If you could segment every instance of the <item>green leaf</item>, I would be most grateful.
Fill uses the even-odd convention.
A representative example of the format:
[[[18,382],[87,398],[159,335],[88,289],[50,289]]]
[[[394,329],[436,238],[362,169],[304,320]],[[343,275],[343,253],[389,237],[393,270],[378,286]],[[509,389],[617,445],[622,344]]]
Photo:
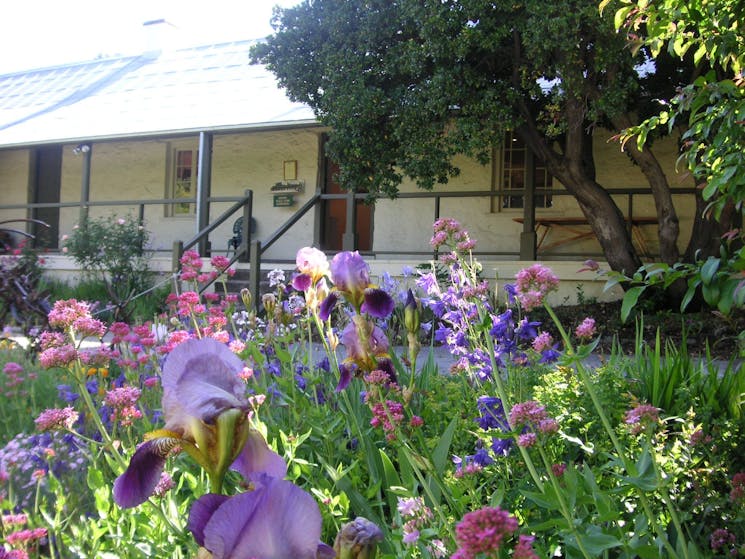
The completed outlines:
[[[718,258],[710,257],[701,267],[700,274],[704,285],[709,285],[713,280],[720,265],[720,261]]]
[[[631,311],[638,301],[640,296],[646,288],[646,285],[642,286],[635,286],[631,288],[624,294],[621,311],[621,321],[625,323]]]
[[[635,487],[645,491],[652,491],[657,489],[658,485],[651,454],[645,449],[641,454],[636,464],[637,475],[633,476],[628,476],[623,478],[626,482]]]
[[[604,533],[600,527],[594,526],[590,526],[587,531],[587,535],[583,535],[581,539],[584,547],[591,556],[600,558],[605,550],[621,546],[622,542],[616,537],[610,534]]]
[[[435,472],[441,477],[448,462],[449,452],[455,432],[458,424],[459,418],[456,416],[450,423],[440,438],[438,444],[433,453],[432,457],[434,464]]]

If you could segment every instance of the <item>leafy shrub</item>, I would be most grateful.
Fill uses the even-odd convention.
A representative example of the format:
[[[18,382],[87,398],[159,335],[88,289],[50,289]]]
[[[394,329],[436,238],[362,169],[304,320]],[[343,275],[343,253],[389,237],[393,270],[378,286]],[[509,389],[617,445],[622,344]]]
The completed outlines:
[[[138,294],[147,290],[152,284],[152,274],[148,267],[151,252],[148,248],[149,233],[137,220],[130,216],[125,218],[113,216],[109,218],[88,219],[76,227],[70,235],[63,238],[65,251],[72,255],[76,262],[89,277],[98,280],[105,288],[115,320],[129,320],[131,315],[130,304]]]

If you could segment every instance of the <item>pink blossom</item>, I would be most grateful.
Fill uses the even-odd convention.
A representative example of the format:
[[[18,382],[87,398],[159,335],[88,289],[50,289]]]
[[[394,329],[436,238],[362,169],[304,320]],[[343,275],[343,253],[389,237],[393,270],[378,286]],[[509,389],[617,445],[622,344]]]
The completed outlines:
[[[558,288],[559,282],[558,278],[551,269],[541,264],[535,264],[518,272],[516,276],[516,298],[527,312],[543,304],[547,295]]]
[[[36,428],[40,431],[51,431],[63,429],[71,429],[78,419],[79,415],[71,406],[64,408],[52,408],[44,410],[35,420]]]
[[[6,542],[11,545],[22,544],[38,540],[47,536],[47,528],[36,528],[34,529],[27,529],[8,534],[5,539]]]
[[[733,476],[732,481],[732,489],[729,496],[731,502],[745,505],[745,472],[739,472]]]
[[[514,427],[529,424],[533,424],[537,425],[541,421],[547,418],[547,414],[544,407],[535,401],[526,401],[514,405],[510,411],[509,420],[510,424]]]
[[[565,472],[567,467],[566,464],[560,463],[554,463],[556,464],[552,464],[551,469],[553,473],[556,477],[561,477],[564,473]]]
[[[2,524],[6,526],[15,525],[25,525],[28,521],[28,515],[20,513],[22,514],[12,514],[2,515]]]
[[[69,344],[59,347],[51,347],[43,351],[39,355],[39,361],[43,368],[61,367],[65,367],[74,361],[77,356],[77,352],[73,346]]]
[[[230,259],[224,256],[220,255],[216,255],[211,258],[211,265],[215,268],[221,272],[223,272],[227,270],[230,264]]]
[[[153,495],[160,497],[164,497],[167,492],[175,487],[175,483],[171,477],[166,471],[162,472],[161,471],[160,480],[153,491]]]
[[[518,523],[515,517],[498,507],[486,507],[466,514],[456,527],[456,538],[459,548],[454,556],[464,559],[474,559],[481,554],[494,555],[500,548],[504,539],[517,531]]]
[[[659,409],[649,404],[640,404],[625,413],[625,423],[631,426],[631,432],[635,434],[639,433],[647,426],[659,422]]]
[[[539,559],[537,554],[533,551],[532,544],[535,539],[533,536],[524,535],[520,535],[518,543],[515,547],[512,557],[514,559]]]
[[[540,353],[547,349],[551,348],[553,341],[552,336],[547,332],[542,332],[537,336],[536,336],[532,342],[532,347],[535,351]]]
[[[577,328],[576,327],[575,334],[579,339],[587,339],[591,338],[595,335],[596,331],[596,323],[594,319],[587,316]]]
[[[107,392],[104,400],[106,404],[114,408],[122,408],[135,405],[141,394],[140,388],[123,386],[121,387],[115,388]]]
[[[3,368],[3,372],[7,374],[16,375],[23,372],[23,368],[20,364],[11,361],[5,364]]]
[[[524,433],[518,436],[517,443],[519,447],[528,448],[534,446],[537,442],[537,438],[536,434],[532,432],[527,432],[529,433]]]
[[[55,302],[53,307],[48,316],[50,326],[62,329],[66,329],[73,325],[76,320],[82,318],[91,318],[90,305],[85,302],[80,302],[75,299],[59,300]]]

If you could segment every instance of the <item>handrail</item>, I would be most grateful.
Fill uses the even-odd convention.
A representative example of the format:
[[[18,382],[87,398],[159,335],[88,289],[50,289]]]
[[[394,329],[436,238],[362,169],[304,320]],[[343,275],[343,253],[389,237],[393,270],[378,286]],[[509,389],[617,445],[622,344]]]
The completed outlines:
[[[262,253],[269,248],[307,213],[311,209],[323,198],[320,189],[317,189],[313,196],[302,206],[283,224],[262,243]]]
[[[196,245],[202,240],[208,238],[209,234],[240,210],[244,211],[244,224],[243,239],[241,245],[237,248],[233,257],[228,264],[231,266],[238,260],[238,258],[247,252],[250,230],[247,230],[252,217],[252,212],[253,190],[247,189],[243,197],[237,201],[207,226],[186,242],[178,241],[174,242],[172,257],[172,270],[175,278],[180,266],[180,261],[181,257],[185,251]],[[202,293],[212,285],[215,280],[213,279],[200,287],[199,292]]]
[[[226,221],[237,211],[241,209],[252,201],[253,193],[251,190],[246,190],[244,197],[235,203],[207,226],[196,234],[192,239],[183,243],[183,249],[186,250],[194,246],[202,239]]]

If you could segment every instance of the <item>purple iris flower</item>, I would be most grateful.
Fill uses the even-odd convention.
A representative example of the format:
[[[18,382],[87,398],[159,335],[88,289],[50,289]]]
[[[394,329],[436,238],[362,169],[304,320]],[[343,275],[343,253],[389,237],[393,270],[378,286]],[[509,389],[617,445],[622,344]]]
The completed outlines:
[[[178,448],[186,452],[208,472],[214,492],[219,489],[227,469],[231,466],[247,478],[255,472],[265,472],[280,478],[284,477],[287,468],[284,460],[270,449],[260,433],[250,428],[248,420],[249,405],[245,393],[245,387],[238,375],[244,363],[225,345],[212,339],[189,339],[178,346],[168,355],[162,372],[164,428],[149,434],[148,440],[136,450],[126,471],[115,480],[113,490],[115,502],[125,508],[137,506],[148,499],[157,485],[169,454]]]
[[[332,281],[338,290],[344,292],[352,294],[359,294],[370,285],[370,277],[367,264],[357,251],[352,252],[344,251],[335,255],[330,264],[330,273]]]
[[[342,294],[345,298],[354,308],[357,313],[364,312],[378,318],[384,318],[390,315],[393,310],[395,303],[387,292],[372,285],[370,279],[369,269],[367,264],[357,251],[352,252],[346,251],[337,254],[330,263],[330,269],[331,279],[337,292]],[[322,303],[322,311],[321,318],[325,320],[333,309],[336,299]]]
[[[190,512],[188,526],[198,544],[210,552],[212,559],[245,559],[250,557],[260,559],[302,559],[331,558],[335,556],[333,549],[320,542],[322,519],[318,506],[312,496],[290,482],[264,475],[254,478],[255,490],[230,497],[216,494],[207,494],[194,503]]]

